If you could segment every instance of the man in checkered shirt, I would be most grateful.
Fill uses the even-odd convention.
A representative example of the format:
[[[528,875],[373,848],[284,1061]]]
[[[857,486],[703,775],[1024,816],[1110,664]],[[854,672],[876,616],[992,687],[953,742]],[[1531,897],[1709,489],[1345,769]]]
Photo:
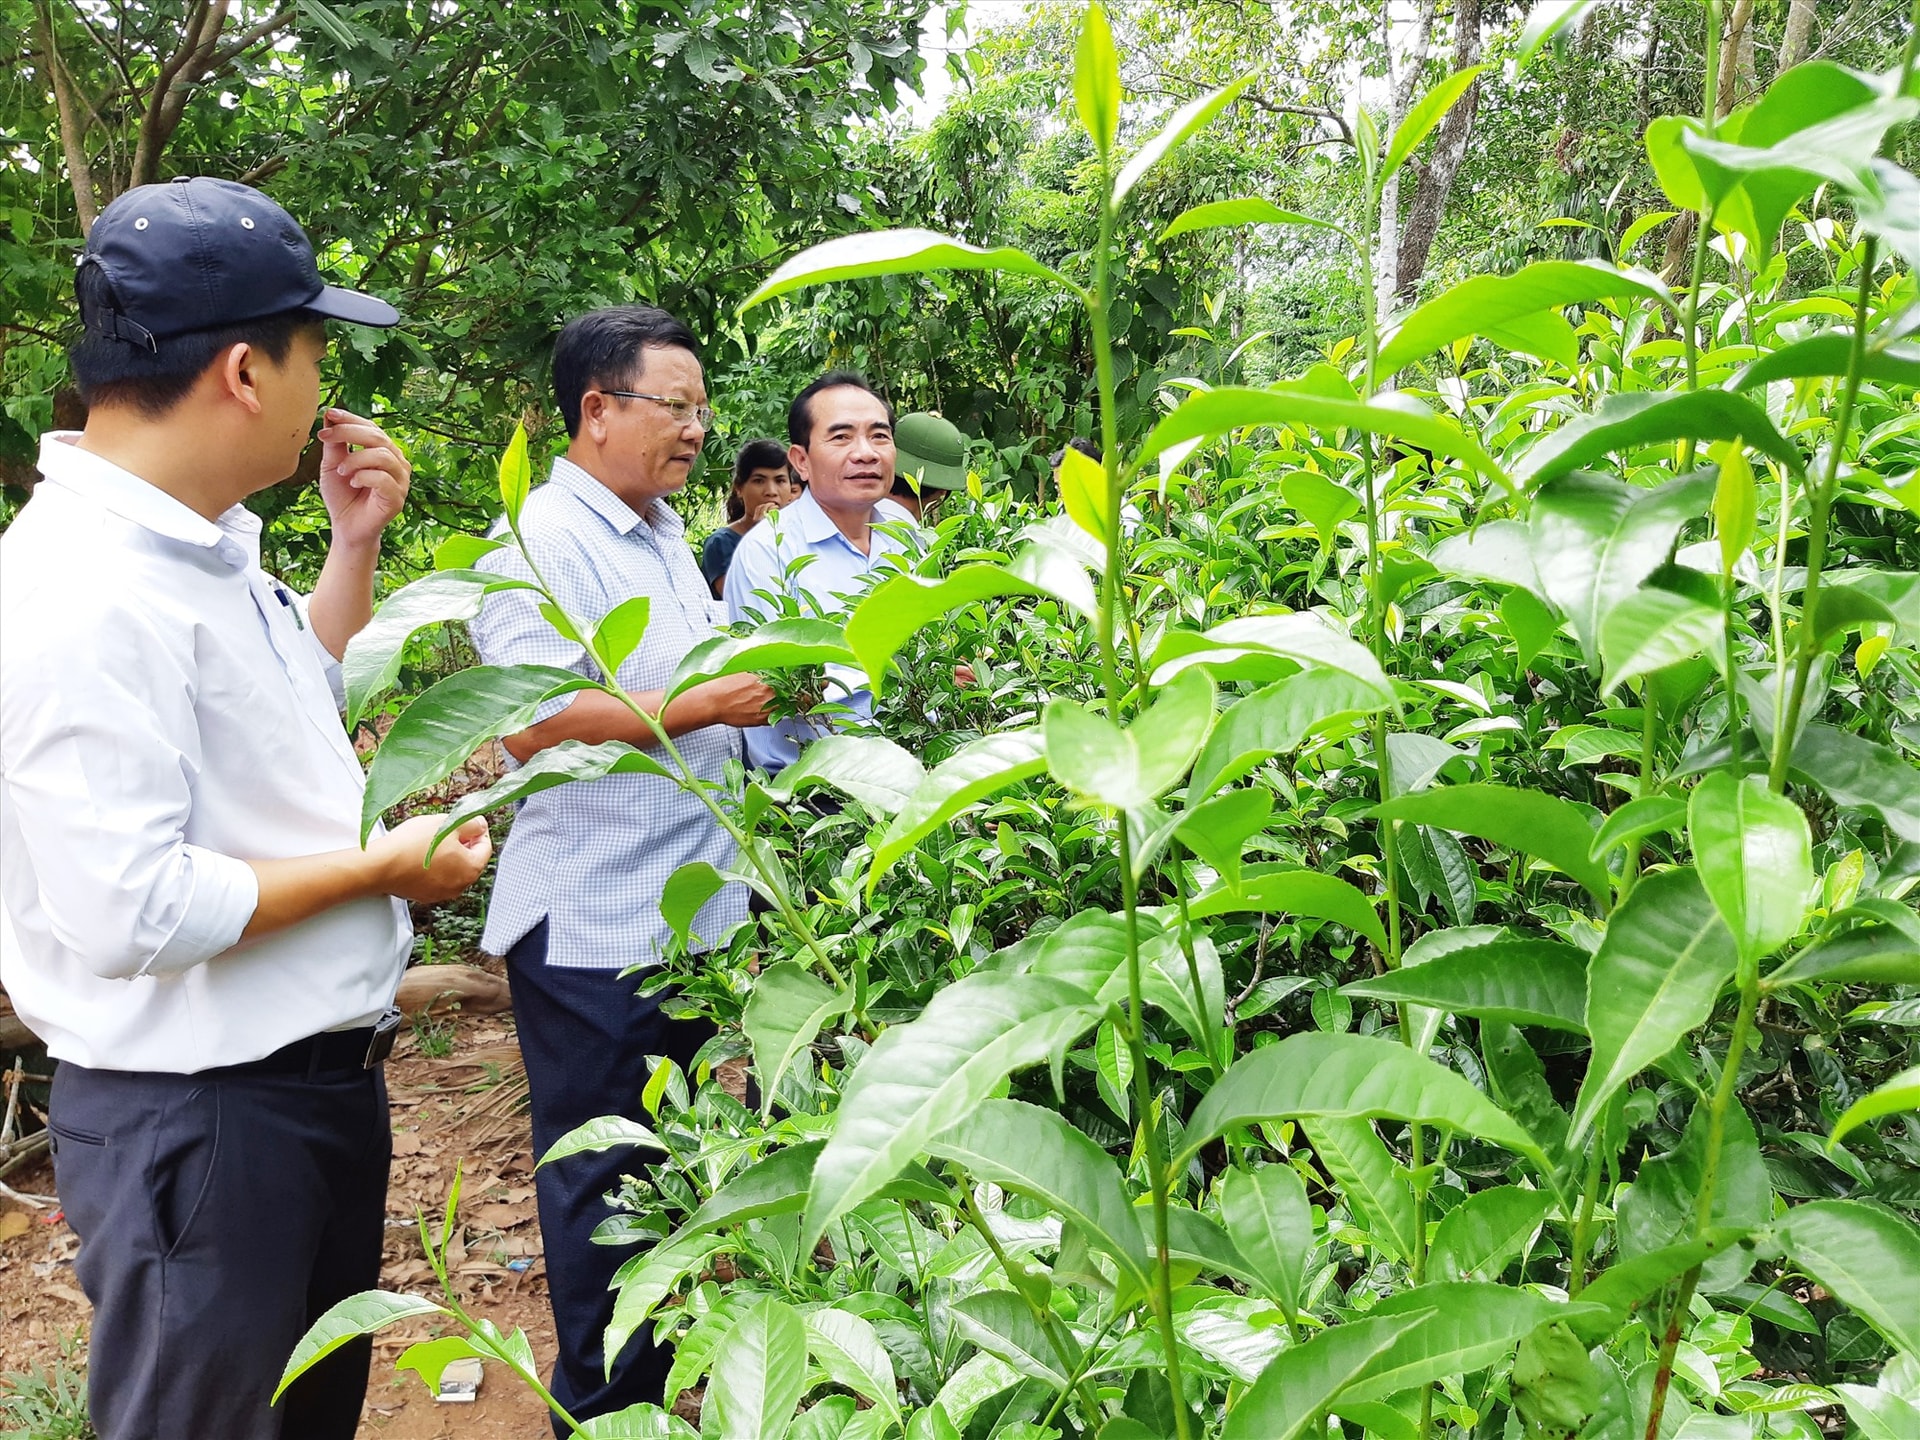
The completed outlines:
[[[622,970],[659,962],[670,932],[658,910],[666,879],[689,861],[731,867],[733,844],[699,801],[659,776],[616,776],[551,788],[522,802],[501,855],[484,941],[486,950],[506,956],[519,1037],[528,1075],[536,1153],[592,1117],[617,1113],[641,1120],[647,1057],[664,1055],[687,1067],[713,1027],[668,1019]],[[563,329],[553,351],[554,386],[571,444],[519,516],[526,551],[571,618],[588,626],[634,595],[650,599],[648,630],[617,676],[647,712],[657,714],[667,681],[681,659],[723,620],[666,497],[684,488],[712,417],[693,336],[677,319],[650,306],[624,306],[582,314]],[[538,1171],[536,1185],[560,1355],[550,1389],[570,1414],[581,1421],[661,1398],[671,1353],[643,1333],[605,1374],[602,1337],[613,1311],[612,1275],[632,1251],[591,1242],[632,1155],[619,1149],[577,1156]],[[717,781],[741,751],[740,727],[762,724],[772,691],[751,675],[714,680],[679,695],[661,717],[683,758],[704,780]],[[471,633],[486,664],[542,663],[594,673],[581,647],[563,638],[540,613],[534,591],[512,590],[490,596]],[[546,703],[532,727],[503,742],[516,762],[567,739],[651,746],[654,737],[623,703],[605,693],[585,692]],[[692,926],[698,943],[715,944],[747,916],[745,887],[729,883],[705,905]],[[525,559],[509,545],[485,558],[483,566],[531,579]]]

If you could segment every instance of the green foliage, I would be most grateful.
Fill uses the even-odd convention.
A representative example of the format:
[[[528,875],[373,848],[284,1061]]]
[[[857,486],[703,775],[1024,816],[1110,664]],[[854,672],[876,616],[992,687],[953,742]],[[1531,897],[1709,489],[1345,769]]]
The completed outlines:
[[[770,325],[831,330],[856,303],[874,327],[932,284],[974,324],[1076,336],[1107,459],[1062,475],[1061,515],[1004,493],[956,497],[912,569],[858,599],[847,622],[789,619],[702,647],[678,679],[834,663],[862,667],[880,690],[879,734],[829,735],[777,781],[699,782],[656,730],[656,779],[699,795],[774,913],[668,971],[723,1030],[689,1075],[663,1064],[645,1098],[659,1119],[600,1239],[641,1245],[619,1274],[611,1351],[651,1320],[676,1345],[675,1388],[706,1382],[708,1433],[948,1437],[1320,1435],[1329,1416],[1372,1437],[1816,1434],[1808,1409],[1842,1409],[1864,1435],[1894,1434],[1916,1402],[1920,1256],[1911,1101],[1919,841],[1913,396],[1898,362],[1920,297],[1883,220],[1909,178],[1885,150],[1902,78],[1791,72],[1762,99],[1648,131],[1653,169],[1702,228],[1675,290],[1616,261],[1511,263],[1383,319],[1370,262],[1384,184],[1470,82],[1444,82],[1391,129],[1363,110],[1351,121],[1359,192],[1322,207],[1360,269],[1355,331],[1280,383],[1147,384],[1133,347],[1175,329],[1124,313],[1155,271],[1168,216],[1225,196],[1172,195],[1237,111],[1210,99],[1133,130],[1127,42],[1099,9],[1038,19],[1026,38],[1080,58],[1051,140],[1021,137],[1023,161],[1067,187],[1043,234],[1003,173],[970,176],[1017,245],[960,224],[827,241],[772,268]],[[1526,77],[1569,64],[1617,19],[1596,8],[1546,56],[1543,17]],[[1006,137],[1023,104],[1006,75],[952,117]],[[763,1090],[758,1114],[723,1094],[705,1067],[750,1050]],[[301,1354],[373,1325],[395,1300],[366,1297],[310,1335]],[[436,608],[403,592],[368,675]],[[666,898],[685,923],[719,874],[696,872]],[[1287,221],[1278,204],[1197,211],[1206,223]],[[570,752],[547,780],[622,761]],[[471,670],[500,699],[463,736],[525,699]],[[735,1276],[724,1291],[704,1271],[722,1248]],[[472,1345],[513,1350],[469,1321]]]

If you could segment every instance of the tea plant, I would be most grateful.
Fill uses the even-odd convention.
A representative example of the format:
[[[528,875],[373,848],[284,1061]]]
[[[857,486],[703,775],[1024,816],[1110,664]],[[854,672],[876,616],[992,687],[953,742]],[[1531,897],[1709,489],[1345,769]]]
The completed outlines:
[[[936,270],[1006,271],[1043,280],[1083,307],[1093,336],[1105,465],[1068,451],[1053,519],[998,501],[944,521],[923,572],[887,577],[837,622],[791,617],[693,651],[667,693],[716,675],[831,663],[863,670],[912,748],[872,732],[826,735],[775,781],[705,787],[659,747],[559,745],[449,814],[448,824],[548,785],[622,771],[689,786],[741,845],[739,872],[777,911],[764,931],[670,966],[696,1002],[744,1031],[761,1091],[757,1112],[663,1063],[644,1097],[657,1127],[596,1120],[542,1159],[627,1143],[648,1151],[602,1238],[650,1243],[621,1270],[610,1355],[650,1321],[677,1344],[672,1390],[704,1384],[706,1436],[1105,1437],[1627,1437],[1920,1434],[1920,1135],[1909,1030],[1920,1015],[1920,692],[1917,558],[1920,182],[1881,151],[1917,114],[1914,42],[1887,76],[1809,63],[1717,121],[1712,2],[1703,115],[1655,121],[1646,148],[1674,208],[1698,215],[1692,264],[1678,288],[1632,265],[1550,261],[1465,281],[1403,314],[1377,315],[1302,377],[1263,390],[1198,383],[1136,444],[1122,445],[1107,324],[1116,221],[1140,177],[1234,101],[1244,81],[1194,101],[1123,159],[1117,58],[1098,6],[1081,27],[1075,97],[1100,168],[1101,231],[1078,280],[1019,252],[906,230],[832,240],[779,267],[750,303],[845,279]],[[605,679],[531,667],[463,671],[413,702],[373,761],[366,821],[528,720],[543,698],[614,681],[644,624],[644,601],[573,617],[548,607]],[[393,597],[347,657],[355,706],[380,691],[415,628],[468,615],[502,579],[466,569],[485,542],[456,541],[442,571]],[[1370,213],[1347,239],[1371,297],[1372,207],[1473,76],[1443,80],[1385,137],[1362,110],[1354,128]],[[339,1305],[302,1341],[289,1378],[337,1343],[430,1303],[372,1292]],[[524,1341],[472,1323],[402,1359],[421,1372],[473,1352],[530,1372]],[[1338,226],[1248,196],[1189,211],[1162,242],[1241,223]],[[661,907],[681,935],[722,876],[704,866],[675,876]],[[692,1433],[662,1410],[573,1424],[592,1436]],[[529,483],[523,438],[501,467],[510,524]],[[970,700],[939,678],[952,657],[987,677]],[[796,803],[817,786],[849,802],[823,818]],[[1624,258],[1664,216],[1620,236]]]

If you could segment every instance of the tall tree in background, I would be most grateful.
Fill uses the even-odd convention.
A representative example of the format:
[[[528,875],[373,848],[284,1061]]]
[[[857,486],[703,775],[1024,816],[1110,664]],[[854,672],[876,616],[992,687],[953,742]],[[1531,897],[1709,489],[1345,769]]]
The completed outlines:
[[[57,341],[68,318],[71,257],[97,209],[127,186],[186,172],[222,175],[265,187],[307,226],[330,269],[400,305],[408,323],[399,331],[348,339],[339,352],[337,397],[445,448],[424,469],[426,503],[457,501],[459,472],[497,446],[499,421],[535,402],[551,334],[570,311],[644,296],[681,312],[722,358],[739,351],[733,305],[774,256],[837,230],[866,224],[873,201],[858,176],[872,121],[895,110],[922,70],[916,42],[929,0],[694,0],[685,7],[579,0],[445,5],[393,0],[271,8],[244,0],[157,0],[103,8],[80,0],[0,0],[25,61],[0,86],[15,162],[0,170],[0,265],[11,305],[0,340],[8,391],[0,454],[23,463],[65,372]]]

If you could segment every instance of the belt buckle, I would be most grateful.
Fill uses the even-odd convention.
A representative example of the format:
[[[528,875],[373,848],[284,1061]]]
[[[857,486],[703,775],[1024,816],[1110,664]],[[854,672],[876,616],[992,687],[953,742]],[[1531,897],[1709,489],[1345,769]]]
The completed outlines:
[[[394,1047],[404,1016],[401,1010],[390,1006],[375,1023],[363,1064],[364,1070],[373,1070],[389,1057]]]

